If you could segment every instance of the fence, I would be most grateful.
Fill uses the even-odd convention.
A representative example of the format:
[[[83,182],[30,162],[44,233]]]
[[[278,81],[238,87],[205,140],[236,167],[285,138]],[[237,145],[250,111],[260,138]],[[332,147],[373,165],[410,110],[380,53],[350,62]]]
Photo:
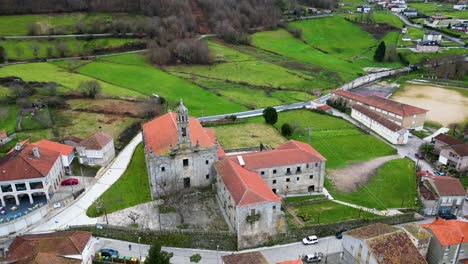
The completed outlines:
[[[228,231],[211,231],[189,230],[162,230],[138,229],[126,227],[107,225],[100,225],[96,226],[92,225],[84,225],[82,226],[73,226],[69,229],[76,230],[82,230],[92,232],[94,236],[116,239],[134,242],[138,242],[138,238],[140,237],[142,243],[149,244],[156,242],[160,243],[166,246],[190,248],[195,248],[216,250],[219,245],[219,250],[237,250],[237,238],[236,234]]]

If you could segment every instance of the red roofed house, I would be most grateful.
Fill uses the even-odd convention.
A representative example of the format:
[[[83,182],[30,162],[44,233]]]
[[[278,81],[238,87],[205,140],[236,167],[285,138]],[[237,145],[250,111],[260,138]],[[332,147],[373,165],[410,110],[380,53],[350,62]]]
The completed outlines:
[[[7,263],[26,264],[32,263],[37,264],[91,264],[94,251],[94,240],[89,232],[79,231],[60,231],[58,232],[17,236],[9,247],[7,257]]]
[[[464,262],[461,260],[468,258],[468,222],[453,220],[445,220],[441,218],[437,218],[431,223],[421,225],[433,234],[429,247],[427,258],[428,263],[432,264],[455,263]]]
[[[227,158],[248,170],[257,172],[271,189],[276,194],[322,192],[325,173],[325,167],[326,159],[318,152],[309,145],[298,141],[291,140],[272,150],[243,154],[236,156],[231,156]]]
[[[19,206],[21,198],[25,197],[29,198],[29,203],[34,204],[34,197],[43,196],[48,200],[59,187],[60,181],[64,176],[64,172],[60,153],[25,142],[19,143],[9,153],[0,159],[0,183],[1,189],[0,198],[2,206],[6,206],[7,201],[11,206],[11,202]]]
[[[457,215],[463,212],[463,206],[465,194],[466,193],[464,188],[458,179],[448,176],[435,176],[426,171],[420,171],[417,173],[418,183],[418,190],[423,206],[423,210],[426,215],[435,215],[441,212],[448,212]]]
[[[74,153],[74,147],[67,145],[47,140],[41,140],[32,144],[42,149],[46,149],[61,153],[62,165],[64,166],[65,172],[69,172],[70,170],[70,166],[75,156]]]
[[[237,232],[238,244],[238,248],[252,247],[266,242],[273,236],[284,231],[284,217],[281,208],[281,200],[275,195],[267,184],[263,180],[258,173],[250,171],[237,164],[229,159],[224,159],[214,164],[219,178],[216,185],[220,206],[227,216],[228,223]]]
[[[79,143],[76,147],[79,163],[91,166],[97,165],[103,167],[109,164],[115,156],[114,142],[112,137],[106,134],[101,131],[99,131],[87,138],[79,142]]]
[[[377,96],[364,97],[354,93],[343,90],[333,90],[331,94],[330,100],[350,108],[355,104],[364,106],[375,112],[379,115],[402,127],[409,129],[422,130],[428,110],[401,103],[385,98]]]
[[[399,145],[406,144],[408,141],[409,131],[405,128],[387,119],[380,115],[376,112],[364,106],[356,104],[352,107],[351,116],[358,121],[366,126],[392,144]]]
[[[295,259],[297,260],[292,260],[280,262],[275,263],[277,264],[303,264],[302,260],[300,259]]]
[[[198,187],[209,186],[215,175],[213,165],[224,152],[217,142],[213,132],[209,129],[203,128],[197,119],[188,116],[188,111],[181,100],[178,108],[177,113],[169,112],[148,122],[143,125],[143,138],[146,162],[152,197],[154,198],[183,189],[188,189],[192,187]]]
[[[377,223],[348,231],[343,234],[342,244],[343,248],[343,257],[341,263],[350,264],[360,263],[379,264],[427,264],[426,260],[422,256],[405,231],[392,226],[386,225],[381,223]]]
[[[440,150],[444,147],[445,147],[458,144],[463,144],[463,141],[457,139],[441,133],[442,134],[439,134],[432,139],[434,142],[434,148],[433,152],[438,155],[440,154]]]
[[[439,157],[438,162],[440,163],[456,169],[462,172],[468,171],[468,143],[463,143],[465,144],[460,144],[452,145],[441,148]]]

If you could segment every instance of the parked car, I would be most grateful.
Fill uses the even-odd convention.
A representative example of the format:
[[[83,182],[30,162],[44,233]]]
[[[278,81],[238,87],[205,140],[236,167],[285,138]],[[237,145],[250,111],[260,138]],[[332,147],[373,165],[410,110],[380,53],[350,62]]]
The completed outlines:
[[[439,216],[440,217],[443,219],[448,220],[457,219],[457,216],[451,213],[447,212],[445,213],[440,213]]]
[[[107,248],[103,248],[98,251],[98,255],[100,252],[101,256],[106,257],[115,257],[119,256],[119,252],[116,250]]]
[[[313,254],[303,255],[302,260],[306,263],[314,263],[321,262],[321,261],[323,254],[321,253],[317,253]]]
[[[468,201],[468,196],[465,196],[465,201]]]
[[[344,234],[342,233],[347,231],[347,229],[342,229],[338,231],[335,233],[336,238],[338,239],[342,239],[343,235]]]
[[[317,244],[318,242],[318,237],[316,236],[308,236],[306,237],[302,240],[302,241],[304,245],[306,245]]]
[[[62,181],[61,184],[62,186],[71,185],[77,185],[79,182],[79,180],[75,178],[69,178],[67,179]]]
[[[435,170],[433,171],[435,175],[440,176],[444,176],[447,174],[445,172],[437,170]]]

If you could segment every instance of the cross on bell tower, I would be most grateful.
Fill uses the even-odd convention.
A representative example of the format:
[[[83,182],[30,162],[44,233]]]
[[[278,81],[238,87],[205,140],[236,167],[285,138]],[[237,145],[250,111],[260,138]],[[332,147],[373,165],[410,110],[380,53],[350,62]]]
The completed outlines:
[[[178,141],[178,145],[191,144],[191,143],[189,135],[189,128],[188,109],[184,106],[182,98],[181,100],[180,98],[179,108],[178,106],[177,112],[177,116],[176,121],[177,121]]]

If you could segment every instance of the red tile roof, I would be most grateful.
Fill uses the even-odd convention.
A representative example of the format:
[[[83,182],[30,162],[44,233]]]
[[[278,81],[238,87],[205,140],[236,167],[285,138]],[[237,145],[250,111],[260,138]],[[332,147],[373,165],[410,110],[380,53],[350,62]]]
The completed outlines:
[[[464,157],[468,156],[468,143],[464,143],[466,144],[461,144],[449,146],[454,150],[452,151],[456,152],[460,157]]]
[[[333,108],[327,105],[322,105],[316,108],[319,110],[326,111],[330,109],[331,109]]]
[[[383,117],[376,112],[364,106],[360,105],[354,105],[352,108],[357,111],[365,115],[383,126],[394,132],[404,129],[403,127]]]
[[[57,152],[59,152],[61,155],[68,156],[73,153],[74,148],[71,146],[55,142],[47,140],[41,140],[32,144],[35,145],[41,148],[42,150],[42,148],[50,150]]]
[[[379,223],[355,229],[344,233],[344,234],[364,241],[368,247],[373,257],[377,260],[380,255],[383,259],[381,263],[417,264],[428,264],[411,241],[407,234],[403,230],[384,224]]]
[[[256,252],[252,252],[236,254],[225,255],[221,257],[224,264],[268,264],[268,263],[262,253],[260,252],[254,251]]]
[[[421,174],[423,178],[424,177],[428,178],[431,183],[431,184],[436,190],[440,196],[463,196],[467,193],[459,180],[459,179],[448,176],[436,176],[429,173],[423,172],[420,171],[418,174]]]
[[[168,152],[171,146],[176,148],[178,141],[176,117],[178,113],[169,112],[148,122],[143,125],[143,134],[146,151],[152,150],[154,154],[163,154]],[[215,138],[213,136],[212,132],[202,127],[198,119],[189,117],[189,127],[188,131],[192,145],[196,145],[198,143],[201,148],[206,148],[214,146],[216,142]]]
[[[432,232],[442,246],[454,245],[458,244],[462,242],[464,243],[468,243],[468,222],[466,222],[455,220],[445,220],[441,218],[436,218],[432,223],[422,224],[422,226],[432,231]]]
[[[446,144],[449,145],[463,144],[463,141],[461,141],[457,139],[451,137],[444,134],[438,134],[437,136],[432,139],[437,140]]]
[[[62,231],[58,232],[17,236],[9,247],[9,251],[7,257],[7,261],[14,261],[19,264],[36,263],[40,264],[53,263],[61,264],[76,263],[68,259],[60,256],[67,255],[80,255],[83,251],[86,245],[91,238],[91,233],[82,231]]]
[[[279,146],[276,149],[233,156],[226,157],[229,159],[239,164],[238,156],[242,156],[245,163],[245,168],[251,170],[281,166],[322,161],[326,160],[321,154],[309,145],[305,143],[293,140],[290,140]]]
[[[6,181],[38,178],[47,176],[54,164],[60,157],[60,153],[43,148],[39,148],[40,157],[34,157],[32,153],[32,148],[35,146],[31,144],[26,144],[22,150],[16,150],[12,149],[8,154],[0,159],[0,181]]]
[[[224,159],[215,163],[215,168],[219,176],[224,183],[230,195],[233,199],[236,205],[240,207],[255,204],[271,202],[280,203],[280,199],[276,196],[260,176],[256,172],[252,172],[243,168],[237,164],[228,159]]]
[[[368,105],[376,107],[386,111],[394,113],[403,116],[408,116],[416,114],[420,114],[428,112],[428,110],[397,102],[390,99],[385,98],[377,96],[364,97],[353,93],[348,91],[340,90],[333,90],[332,93],[358,101]]]
[[[96,133],[85,139],[81,141],[78,145],[78,146],[83,147],[90,150],[100,150],[111,141],[113,140],[112,136],[106,134],[102,132],[96,132]]]
[[[291,260],[282,262],[278,262],[275,264],[303,264],[302,260],[298,259],[296,260]]]

